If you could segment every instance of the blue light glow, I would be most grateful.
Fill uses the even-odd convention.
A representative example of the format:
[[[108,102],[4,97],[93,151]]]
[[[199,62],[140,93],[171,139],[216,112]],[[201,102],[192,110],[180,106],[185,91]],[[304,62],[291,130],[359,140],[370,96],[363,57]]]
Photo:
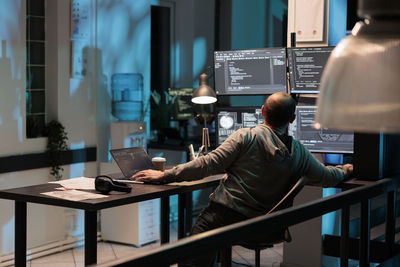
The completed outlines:
[[[346,36],[346,28],[347,4],[347,0],[337,0],[333,1],[329,1],[329,35],[328,39],[329,41],[329,45],[334,46],[336,46],[340,41],[342,39]]]
[[[333,235],[340,235],[340,214],[336,211],[322,215],[322,225],[321,234],[322,236],[326,234]],[[323,265],[326,266],[338,266],[339,260],[338,258],[337,258],[325,256],[323,258]],[[337,193],[338,189],[332,188],[323,188],[323,198],[333,195]]]
[[[265,46],[265,35],[266,13],[266,1],[262,0],[252,0],[250,5],[248,0],[232,0],[232,37],[231,42],[232,49],[237,49],[260,48]]]
[[[1,108],[0,112],[1,116],[1,124],[6,127],[2,127],[2,135],[6,136],[7,144],[5,145],[6,149],[2,149],[2,153],[12,153],[18,143],[22,143],[25,132],[23,131],[25,128],[23,124],[24,120],[25,98],[21,98],[21,93],[25,87],[25,69],[26,65],[25,50],[25,32],[21,31],[24,26],[25,15],[21,14],[22,0],[3,0],[0,4],[0,38],[1,42],[0,63],[0,72],[2,84],[2,89],[0,90]]]
[[[15,218],[13,215],[7,222],[3,223],[2,230],[2,242],[1,253],[4,254],[8,253],[13,251],[14,247],[14,232]]]
[[[84,177],[85,165],[85,163],[77,163],[75,164],[71,164],[70,167],[70,178],[80,177]]]
[[[119,73],[140,73],[143,77],[143,99],[145,102],[149,99],[150,93],[150,51],[151,47],[150,43],[151,37],[150,1],[146,0],[131,1],[127,0],[116,1],[100,0],[98,2],[97,17],[98,25],[97,29],[98,63],[102,68],[102,72],[106,78],[106,80],[111,81],[112,74]],[[98,117],[100,128],[104,128],[115,119],[111,113],[111,82],[107,83],[107,88],[103,89],[102,96],[98,97],[98,103],[102,108],[110,111],[106,113],[102,117]],[[102,141],[102,147],[98,149],[105,155],[100,158],[110,158],[106,156],[107,141],[110,137],[107,132],[102,132],[97,138]],[[149,126],[150,115],[148,111],[144,117],[144,121]],[[148,134],[151,127],[147,127]],[[105,91],[108,97],[104,97]],[[99,93],[100,88],[97,88]]]
[[[76,216],[74,231],[70,233],[72,237],[79,236],[80,236],[84,234],[84,211],[82,210],[76,210],[77,215]]]
[[[198,77],[204,69],[205,68],[207,55],[206,56],[207,50],[207,45],[206,41],[204,37],[199,37],[194,40],[193,45],[193,77]]]
[[[180,68],[180,57],[181,51],[180,44],[179,42],[175,42],[173,50],[174,48],[175,60],[175,66],[174,81],[179,81],[181,77],[180,78],[181,73]]]
[[[139,19],[142,17],[147,16],[149,8],[149,1],[147,0],[137,0],[133,1],[129,1],[130,12],[133,19]]]

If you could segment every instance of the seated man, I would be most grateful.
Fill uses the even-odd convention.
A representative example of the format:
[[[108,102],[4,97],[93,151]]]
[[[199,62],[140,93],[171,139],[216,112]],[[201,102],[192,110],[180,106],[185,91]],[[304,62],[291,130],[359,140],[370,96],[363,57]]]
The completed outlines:
[[[167,182],[199,179],[211,175],[221,173],[225,174],[218,187],[210,196],[210,203],[200,214],[192,230],[192,234],[196,234],[254,217],[266,214],[289,190],[302,175],[308,178],[307,184],[327,187],[334,186],[344,179],[350,176],[354,168],[350,163],[343,166],[325,166],[316,160],[308,150],[300,143],[287,134],[287,127],[295,118],[295,100],[288,94],[280,92],[268,97],[262,107],[262,114],[265,122],[253,128],[243,128],[238,130],[216,149],[206,155],[187,163],[178,165],[172,169],[164,171],[146,170],[137,173],[133,177],[140,181],[159,181],[163,180]],[[196,262],[195,266],[212,266],[215,257],[215,253],[209,257],[203,256]]]

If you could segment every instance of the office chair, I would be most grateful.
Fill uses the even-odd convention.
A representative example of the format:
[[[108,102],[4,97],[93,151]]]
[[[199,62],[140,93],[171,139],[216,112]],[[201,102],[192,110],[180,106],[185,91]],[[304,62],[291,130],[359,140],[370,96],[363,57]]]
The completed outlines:
[[[280,243],[284,241],[289,242],[291,241],[291,237],[288,228],[286,228],[282,231],[276,232],[268,236],[268,238],[246,241],[242,241],[233,245],[238,245],[255,251],[255,267],[260,267],[260,252],[265,249],[273,247],[274,244]],[[266,213],[269,214],[280,209],[286,208],[291,206],[293,201],[294,197],[299,193],[306,183],[306,177],[301,177],[285,196],[271,209]],[[232,245],[227,248],[222,250],[221,255],[221,262],[223,267],[231,267],[232,249]]]

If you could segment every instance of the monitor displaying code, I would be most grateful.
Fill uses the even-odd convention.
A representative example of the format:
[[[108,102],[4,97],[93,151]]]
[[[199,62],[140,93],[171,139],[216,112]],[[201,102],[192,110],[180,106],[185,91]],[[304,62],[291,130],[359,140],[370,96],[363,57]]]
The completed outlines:
[[[354,134],[351,132],[346,132],[334,130],[326,128],[316,129],[313,127],[316,110],[316,106],[296,106],[296,118],[294,122],[289,125],[288,133],[295,139],[302,143],[310,152],[331,153],[341,153],[345,154],[349,153],[353,153]]]
[[[218,108],[216,112],[216,144],[219,145],[223,143],[229,136],[237,130],[241,128],[250,128],[254,127],[258,124],[261,124],[265,121],[261,113],[261,108],[249,107],[226,107],[224,108]]]
[[[286,48],[269,48],[267,49],[241,50],[225,51],[214,51],[214,64],[215,90],[217,95],[263,95],[270,94],[281,91],[287,92],[286,77]]]
[[[290,92],[293,93],[319,93],[319,88],[321,77],[327,61],[334,47],[303,47],[299,48],[287,48],[288,56],[288,64],[289,74]]]
[[[173,104],[173,105],[170,111],[170,119],[175,120],[188,120],[194,117],[193,112],[193,107],[192,109],[193,104],[191,101],[192,96],[194,91],[194,88],[169,88],[168,91],[169,95],[172,99],[171,100]]]

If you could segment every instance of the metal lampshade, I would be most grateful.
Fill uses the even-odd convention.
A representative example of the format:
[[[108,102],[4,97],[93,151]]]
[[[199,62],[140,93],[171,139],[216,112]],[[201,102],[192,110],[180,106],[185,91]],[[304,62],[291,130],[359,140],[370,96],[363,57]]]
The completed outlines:
[[[216,95],[213,89],[209,86],[208,86],[207,82],[208,76],[204,73],[200,75],[200,84],[193,94],[191,101],[196,104],[208,104],[215,103],[217,100]]]
[[[400,0],[359,0],[358,14],[365,18],[364,22],[358,22],[354,27],[351,34],[342,40],[332,52],[322,76],[318,101],[318,106],[315,120],[317,127],[320,126],[351,131],[377,133],[400,133]]]

